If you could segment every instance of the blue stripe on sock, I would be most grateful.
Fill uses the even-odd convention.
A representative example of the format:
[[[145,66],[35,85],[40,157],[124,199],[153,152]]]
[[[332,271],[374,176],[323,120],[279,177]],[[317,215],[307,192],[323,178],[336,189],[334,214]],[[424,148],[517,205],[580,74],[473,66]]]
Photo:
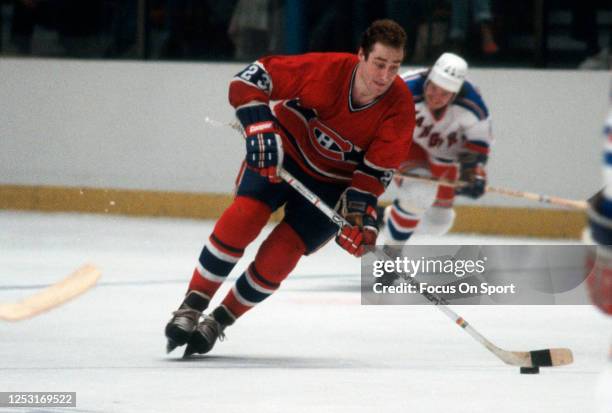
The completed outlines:
[[[218,276],[225,277],[229,274],[235,265],[235,263],[228,262],[220,259],[215,256],[211,253],[207,247],[204,247],[199,258],[200,264],[208,271],[213,274]]]
[[[270,294],[263,293],[258,291],[251,287],[246,278],[246,274],[243,273],[236,282],[236,288],[240,295],[247,300],[251,302],[258,303],[270,296]]]
[[[404,241],[408,240],[411,236],[413,232],[402,232],[397,229],[393,224],[391,220],[389,220],[388,224],[388,228],[390,233],[393,238],[393,240],[400,241]]]

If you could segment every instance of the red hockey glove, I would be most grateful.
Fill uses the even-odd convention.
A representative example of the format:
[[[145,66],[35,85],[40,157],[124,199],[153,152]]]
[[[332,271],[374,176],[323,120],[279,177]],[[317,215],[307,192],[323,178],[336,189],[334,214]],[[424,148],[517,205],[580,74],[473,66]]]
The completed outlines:
[[[378,232],[376,224],[376,206],[377,200],[375,196],[369,193],[362,192],[354,188],[348,188],[341,197],[338,204],[338,211],[351,224],[342,227],[336,238],[337,243],[351,254],[360,257],[365,254],[367,247],[375,245]]]
[[[591,261],[588,264],[591,269],[587,279],[587,284],[590,297],[592,302],[605,313],[612,315],[612,249],[608,246],[597,246],[594,254],[590,257]]]
[[[590,273],[587,279],[587,284],[591,299],[596,306],[606,313],[612,315],[612,216],[612,206],[609,200],[605,199],[600,193],[590,201],[590,207],[588,211],[590,232],[591,237],[598,245],[594,248],[588,264]]]
[[[275,119],[267,105],[263,104],[261,105],[249,106],[238,109],[236,113],[238,118],[242,124],[246,135],[246,155],[245,159],[248,167],[254,170],[274,183],[282,182],[278,173],[283,161],[283,150],[281,137],[279,135]]]

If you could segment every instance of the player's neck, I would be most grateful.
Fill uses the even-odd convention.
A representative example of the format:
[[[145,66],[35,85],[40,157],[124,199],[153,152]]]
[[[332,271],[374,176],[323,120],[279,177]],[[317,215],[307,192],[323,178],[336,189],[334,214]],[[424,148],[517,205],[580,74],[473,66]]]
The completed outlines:
[[[354,83],[352,88],[352,92],[350,97],[353,105],[356,106],[364,106],[370,103],[375,100],[379,96],[369,91],[367,86],[360,72],[360,68],[358,66],[357,72],[354,79]]]
[[[362,89],[356,86],[361,82],[357,79],[355,81],[355,86],[352,91],[351,99],[354,106],[364,106],[370,103],[375,100],[378,96],[368,92],[364,85],[362,85]]]
[[[436,109],[434,109],[428,108],[431,114],[435,121],[440,121],[444,116],[449,105],[446,105],[440,108]]]

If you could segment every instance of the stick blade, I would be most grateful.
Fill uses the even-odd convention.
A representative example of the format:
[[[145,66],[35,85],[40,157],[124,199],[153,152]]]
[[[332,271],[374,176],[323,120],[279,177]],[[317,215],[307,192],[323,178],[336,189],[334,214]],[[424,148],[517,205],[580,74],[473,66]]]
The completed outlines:
[[[573,363],[573,355],[571,350],[567,348],[555,348],[551,349],[535,351],[530,352],[533,366],[558,366],[567,365]],[[540,353],[544,354],[544,358],[539,356]],[[546,351],[548,353],[546,356]]]
[[[101,274],[98,268],[91,264],[87,264],[82,266],[66,277],[62,280],[38,292],[33,295],[14,303],[0,304],[0,319],[8,321],[17,321],[30,318],[56,307],[82,294],[95,285]]]
[[[500,355],[500,358],[507,364],[522,367],[553,367],[567,365],[573,363],[573,354],[571,350],[566,348],[553,348],[551,349],[536,350],[527,352],[503,352],[507,354]]]

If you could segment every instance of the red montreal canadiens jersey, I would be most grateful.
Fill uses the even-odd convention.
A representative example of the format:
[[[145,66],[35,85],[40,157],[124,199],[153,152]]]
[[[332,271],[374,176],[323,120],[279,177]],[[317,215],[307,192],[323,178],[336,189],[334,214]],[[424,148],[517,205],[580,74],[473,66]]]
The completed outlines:
[[[280,123],[285,154],[298,163],[305,172],[320,180],[348,185],[379,196],[391,180],[393,172],[407,155],[411,144],[415,120],[413,99],[410,91],[398,75],[386,93],[364,106],[356,106],[351,99],[359,58],[355,55],[340,53],[310,53],[306,55],[265,57],[253,63],[237,75],[231,82],[229,93],[230,103],[236,108],[256,101],[266,103],[277,101],[272,110]]]

